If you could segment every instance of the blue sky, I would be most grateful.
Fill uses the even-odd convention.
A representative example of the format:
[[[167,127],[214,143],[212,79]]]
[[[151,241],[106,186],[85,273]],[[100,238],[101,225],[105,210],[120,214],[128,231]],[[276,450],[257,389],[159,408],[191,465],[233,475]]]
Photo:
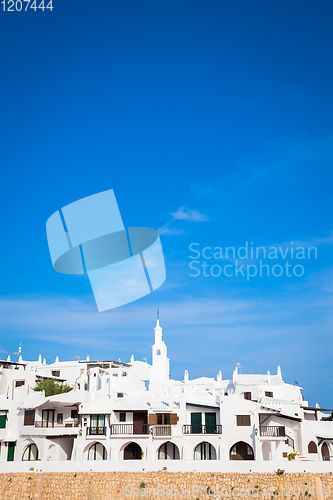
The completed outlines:
[[[58,354],[61,360],[77,356],[128,360],[130,355],[150,358],[150,345],[158,306],[171,361],[171,375],[180,379],[187,368],[191,376],[215,376],[219,370],[229,378],[236,363],[241,362],[244,372],[274,372],[280,363],[285,381],[303,386],[305,399],[331,407],[333,262],[332,186],[333,139],[332,110],[333,67],[332,2],[286,1],[134,1],[64,2],[53,0],[54,11],[0,12],[0,38],[1,226],[0,349],[3,358],[17,350],[20,341],[25,359],[36,359],[40,352],[50,363]],[[88,278],[58,274],[52,268],[44,227],[49,215],[70,202],[107,189],[114,189],[125,226],[146,226],[159,229],[167,266],[167,281],[158,291],[138,301],[110,312],[97,313]],[[276,245],[286,248],[292,241],[304,246],[317,246],[318,258],[305,261],[303,277],[257,278],[189,277],[189,245],[195,241],[202,247],[243,246],[246,241],[265,247]]]

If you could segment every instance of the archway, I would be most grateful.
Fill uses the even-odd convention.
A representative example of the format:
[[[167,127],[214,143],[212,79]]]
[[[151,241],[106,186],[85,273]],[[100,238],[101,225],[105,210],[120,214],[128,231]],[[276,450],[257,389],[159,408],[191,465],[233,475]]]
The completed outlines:
[[[135,442],[131,442],[125,447],[124,452],[124,460],[138,460],[142,459],[142,450],[140,446],[136,443]]]
[[[173,443],[169,441],[165,443],[164,443],[159,447],[158,452],[158,459],[166,460],[171,459],[176,460],[180,459],[180,456],[178,447]]]
[[[322,444],[321,451],[323,461],[330,461],[330,455],[328,446],[326,442],[325,442]]]
[[[230,460],[254,460],[254,455],[252,447],[248,444],[247,443],[240,441],[242,442],[237,442],[230,450]]]
[[[206,442],[201,442],[203,443],[198,444],[195,449],[194,452],[194,459],[197,460],[216,460],[216,451],[214,447],[210,443]]]
[[[262,446],[262,450],[263,460],[267,461],[271,460],[271,448],[270,443],[266,442],[263,442]]]
[[[310,441],[312,442],[309,442],[308,447],[308,453],[316,453],[318,452],[316,443],[314,441]]]
[[[25,448],[25,449],[22,456],[22,461],[31,461],[36,460],[38,459],[38,455],[39,453],[36,444],[32,443]]]
[[[88,454],[87,459],[90,460],[106,460],[107,456],[106,449],[101,443],[97,442],[94,442],[90,447],[88,451]]]

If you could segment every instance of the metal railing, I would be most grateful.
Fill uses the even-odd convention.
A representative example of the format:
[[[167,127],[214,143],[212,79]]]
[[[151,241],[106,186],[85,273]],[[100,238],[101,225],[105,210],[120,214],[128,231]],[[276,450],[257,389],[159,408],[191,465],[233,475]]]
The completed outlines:
[[[294,439],[287,435],[284,436],[288,439],[285,440],[285,444],[286,444],[292,447],[295,452],[295,446]]]
[[[153,436],[171,436],[171,425],[153,425],[152,428]]]
[[[87,427],[87,435],[106,435],[106,427]]]
[[[133,424],[112,424],[111,427],[111,435],[125,435],[142,434],[146,435],[149,434],[149,424],[135,423]]]
[[[61,422],[43,420],[35,421],[34,424],[35,427],[44,428],[48,428],[69,427],[75,427],[79,426],[79,420],[77,419],[68,419]]]
[[[332,461],[333,457],[333,456],[322,456],[323,461]]]
[[[286,436],[285,431],[285,427],[283,426],[260,426],[260,436],[271,437],[284,437]]]
[[[183,434],[222,434],[222,425],[189,425],[185,424],[184,426],[183,424]]]

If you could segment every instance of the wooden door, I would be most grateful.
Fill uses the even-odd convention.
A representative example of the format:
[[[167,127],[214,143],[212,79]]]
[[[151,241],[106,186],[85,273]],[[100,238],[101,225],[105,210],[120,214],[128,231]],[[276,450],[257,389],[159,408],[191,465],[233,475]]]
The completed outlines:
[[[146,434],[147,432],[147,412],[134,412],[133,415],[133,434]]]

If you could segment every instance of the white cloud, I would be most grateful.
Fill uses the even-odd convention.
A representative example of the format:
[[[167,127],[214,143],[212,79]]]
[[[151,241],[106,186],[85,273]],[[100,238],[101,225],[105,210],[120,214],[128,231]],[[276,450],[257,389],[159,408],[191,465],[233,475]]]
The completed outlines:
[[[182,229],[178,229],[170,227],[170,223],[166,223],[163,227],[159,228],[158,231],[160,235],[180,235],[185,233],[186,232]]]
[[[171,214],[175,220],[184,220],[196,222],[208,221],[209,219],[208,217],[196,210],[192,210],[185,207],[180,207],[177,211]]]

